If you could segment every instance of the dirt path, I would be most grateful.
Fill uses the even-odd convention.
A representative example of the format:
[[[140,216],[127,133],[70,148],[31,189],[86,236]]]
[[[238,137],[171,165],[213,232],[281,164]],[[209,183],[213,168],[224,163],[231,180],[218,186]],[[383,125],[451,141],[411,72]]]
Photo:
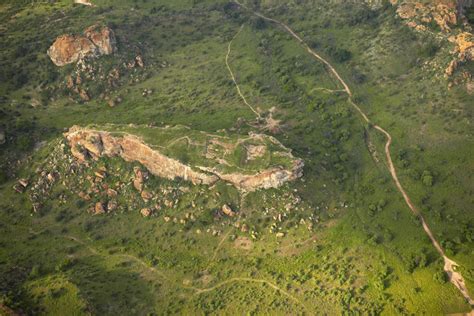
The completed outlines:
[[[104,254],[102,253],[98,250],[89,245],[85,242],[77,237],[69,235],[68,236],[64,236],[64,237],[77,243],[81,245],[87,249],[90,252],[95,255],[104,257],[107,256],[128,259],[134,261],[139,264],[147,270],[159,275],[162,278],[168,281],[172,282],[173,281],[169,279],[166,274],[159,270],[149,265],[138,257],[128,254]]]
[[[260,113],[257,112],[247,101],[245,97],[241,91],[234,74],[231,68],[229,63],[229,59],[231,51],[231,47],[233,42],[243,29],[244,25],[242,25],[239,30],[234,36],[228,45],[228,48],[225,60],[227,68],[229,72],[236,87],[237,91],[239,95],[242,99],[245,104],[252,110],[252,112],[256,114],[258,118],[261,118]]]
[[[474,306],[474,299],[471,298],[469,294],[462,275],[457,270],[458,264],[446,256],[442,248],[431,231],[424,218],[414,205],[398,179],[397,173],[391,157],[390,147],[392,142],[392,137],[386,130],[379,126],[374,124],[373,127],[380,132],[386,137],[385,152],[390,173],[399,191],[402,195],[407,205],[410,209],[420,220],[424,230],[430,239],[433,245],[444,260],[444,270],[449,277],[451,283],[456,287],[471,306]],[[307,50],[307,52],[326,65],[333,75],[336,77],[343,87],[349,98],[349,102],[358,112],[367,123],[371,123],[370,119],[352,99],[352,93],[348,85],[330,63],[310,48],[307,43],[302,40],[292,29],[282,22],[265,16],[248,8],[237,0],[234,0],[235,3],[251,12],[255,15],[261,18],[279,25],[285,29],[289,33]],[[474,310],[468,314],[470,315],[474,315]]]
[[[298,304],[302,306],[305,310],[309,312],[309,311],[305,304],[297,298],[275,284],[266,280],[262,279],[257,279],[242,277],[235,277],[221,282],[211,287],[207,288],[200,289],[198,288],[194,288],[196,291],[195,295],[197,295],[208,292],[212,291],[222,286],[233,283],[238,282],[245,282],[265,284],[286,296]]]
[[[305,304],[297,298],[275,284],[264,279],[257,279],[242,277],[234,277],[207,288],[201,288],[178,284],[179,287],[187,290],[191,290],[195,291],[194,295],[199,295],[203,293],[210,292],[218,288],[229,284],[238,282],[255,283],[264,284],[278,291],[303,307],[307,311],[309,311]],[[163,272],[155,268],[150,266],[145,262],[136,256],[128,254],[105,254],[89,245],[81,239],[75,236],[67,235],[65,238],[73,241],[85,247],[91,253],[98,256],[111,256],[133,260],[149,271],[160,276],[161,278],[173,283],[174,284],[178,283],[172,280]],[[233,230],[231,229],[222,239],[216,250],[218,250],[227,237]]]
[[[209,268],[214,262],[217,256],[220,249],[225,241],[232,232],[233,232],[234,228],[231,228],[222,238],[215,250],[212,257],[210,259],[208,264],[206,268],[207,271]]]
[[[309,93],[312,93],[314,91],[321,91],[329,93],[346,92],[344,89],[335,90],[321,87],[316,87],[312,89]]]

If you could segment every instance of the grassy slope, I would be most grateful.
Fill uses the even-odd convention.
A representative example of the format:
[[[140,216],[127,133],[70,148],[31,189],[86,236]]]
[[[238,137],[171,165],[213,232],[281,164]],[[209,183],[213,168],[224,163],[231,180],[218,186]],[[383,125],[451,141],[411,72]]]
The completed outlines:
[[[232,228],[232,220],[215,220],[183,229],[178,225],[164,222],[161,216],[144,220],[135,212],[92,218],[64,188],[58,187],[55,194],[64,193],[70,198],[62,205],[53,199],[44,217],[30,216],[30,206],[25,197],[12,194],[12,180],[2,185],[1,257],[2,293],[24,308],[46,308],[51,314],[55,308],[48,300],[32,301],[40,287],[52,288],[58,278],[65,278],[67,292],[83,312],[132,314],[213,312],[242,313],[247,311],[288,313],[301,310],[301,305],[283,297],[267,286],[245,282],[232,283],[199,295],[185,286],[209,287],[234,277],[249,277],[268,280],[285,289],[311,309],[336,314],[349,309],[367,312],[440,314],[467,310],[461,298],[451,284],[440,284],[433,280],[433,274],[441,269],[441,262],[394,188],[383,164],[372,161],[364,142],[364,129],[357,115],[350,110],[343,96],[314,91],[314,87],[338,88],[330,76],[283,32],[270,26],[258,30],[248,25],[234,43],[231,64],[250,102],[264,109],[277,106],[277,116],[287,122],[287,128],[278,138],[306,162],[305,181],[282,190],[287,192],[297,189],[310,210],[295,213],[283,226],[288,236],[281,242],[267,228],[284,205],[273,201],[281,192],[259,192],[248,195],[240,218],[261,234],[251,250],[242,250],[229,240],[224,242],[213,264],[209,262],[222,237],[196,233],[196,229],[219,228],[225,233]],[[138,3],[132,12],[128,1],[111,1],[96,9],[69,6],[65,1],[53,5],[42,4],[21,13],[8,29],[17,42],[9,44],[12,50],[22,42],[38,41],[37,59],[27,63],[37,77],[16,92],[3,83],[0,91],[11,91],[2,107],[19,111],[22,119],[37,120],[33,133],[44,139],[56,138],[62,129],[75,124],[129,123],[142,124],[185,124],[194,128],[211,132],[232,126],[239,117],[252,118],[252,113],[242,104],[226,71],[224,60],[228,42],[248,16],[242,14],[238,20],[225,18],[223,13],[206,9],[210,2],[201,2],[190,12],[191,2],[174,1],[170,8],[151,15],[149,10],[159,3]],[[351,61],[335,65],[350,82],[355,68],[367,75],[366,83],[352,83],[364,107],[376,122],[389,129],[395,139],[393,152],[407,150],[397,165],[407,164],[402,180],[419,206],[422,198],[431,207],[423,210],[436,233],[454,244],[455,258],[469,269],[472,246],[457,227],[473,224],[469,209],[469,164],[471,136],[464,133],[471,109],[461,91],[447,92],[443,84],[418,79],[420,66],[411,60],[416,44],[397,38],[389,14],[375,24],[359,24],[355,27],[341,26],[346,11],[326,10],[319,6],[290,8],[280,17],[319,43],[323,52],[328,43],[348,49],[354,54]],[[54,71],[43,53],[54,37],[66,31],[79,32],[101,13],[100,19],[116,25],[118,37],[141,47],[152,75],[147,79],[116,92],[124,97],[123,103],[112,109],[99,100],[77,106],[63,97],[37,110],[18,104],[27,103],[21,96],[37,94],[33,88],[45,72]],[[66,12],[68,18],[45,27],[45,32],[32,34],[27,27],[61,14],[59,8]],[[426,188],[411,170],[422,172],[426,169],[436,172],[434,186]],[[322,217],[312,233],[298,222],[309,213]],[[373,47],[383,47],[386,41],[395,47],[382,54],[370,55],[366,46],[367,38],[373,38]],[[186,203],[175,210],[164,210],[165,215],[181,217],[190,209]],[[427,267],[411,267],[421,253],[427,259]],[[463,107],[465,117],[451,116],[453,106]],[[143,88],[153,88],[154,94],[146,99],[141,96]],[[370,134],[381,153],[382,140]],[[162,69],[156,66],[164,59],[172,65]],[[41,276],[28,274],[38,264]],[[268,214],[262,211],[273,203],[276,209]],[[293,247],[313,236],[317,241]],[[33,160],[41,161],[47,153],[47,148]],[[204,210],[198,217],[208,218],[211,210]],[[15,152],[15,144],[9,143],[6,152]],[[68,257],[74,257],[72,264],[63,264]],[[68,68],[58,71],[59,81]],[[207,281],[202,275],[205,270],[210,276]],[[69,214],[65,219],[58,215],[62,212]],[[75,235],[82,243],[68,238]],[[231,235],[249,235],[235,231]],[[199,29],[201,36],[190,31]]]

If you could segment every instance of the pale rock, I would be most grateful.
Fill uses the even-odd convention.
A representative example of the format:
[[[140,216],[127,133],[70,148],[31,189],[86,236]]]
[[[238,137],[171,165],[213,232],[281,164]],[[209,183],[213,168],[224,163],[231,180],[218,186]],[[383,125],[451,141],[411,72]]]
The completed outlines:
[[[149,208],[142,208],[140,212],[142,216],[147,217],[148,217],[152,214],[152,210]]]
[[[104,214],[106,211],[102,202],[98,202],[95,204],[94,211],[94,215]]]
[[[231,217],[235,216],[236,213],[231,209],[231,207],[225,204],[225,205],[222,206],[222,209],[221,209],[224,214]]]

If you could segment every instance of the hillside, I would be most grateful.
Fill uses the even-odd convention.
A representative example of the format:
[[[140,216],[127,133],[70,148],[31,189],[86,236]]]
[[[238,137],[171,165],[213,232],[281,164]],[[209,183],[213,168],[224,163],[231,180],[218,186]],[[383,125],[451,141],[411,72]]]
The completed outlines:
[[[0,315],[45,315],[294,314],[435,315],[472,313],[474,302],[474,190],[473,137],[474,85],[473,3],[469,1],[386,1],[264,0],[260,1],[188,0],[167,1],[91,0],[20,1],[2,0],[0,4],[0,287]]]

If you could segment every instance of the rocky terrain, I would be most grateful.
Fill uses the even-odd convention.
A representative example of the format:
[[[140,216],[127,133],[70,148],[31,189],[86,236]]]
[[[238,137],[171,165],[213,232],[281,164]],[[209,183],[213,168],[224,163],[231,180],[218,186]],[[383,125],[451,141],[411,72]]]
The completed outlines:
[[[399,17],[405,21],[406,25],[420,32],[431,33],[434,37],[443,42],[450,43],[453,47],[451,52],[452,58],[445,67],[445,77],[452,78],[459,68],[459,76],[451,81],[456,84],[464,82],[469,92],[474,94],[474,87],[472,75],[469,71],[460,68],[461,65],[474,61],[474,36],[472,32],[472,27],[468,24],[463,15],[465,8],[473,5],[471,1],[440,0],[427,2],[400,0],[391,0],[391,3],[397,7],[397,13]]]
[[[56,66],[62,66],[77,62],[87,57],[93,58],[105,55],[110,55],[116,51],[116,41],[114,32],[109,28],[104,26],[94,25],[87,28],[82,35],[72,35],[70,34],[59,36],[48,50],[48,55]]]
[[[125,315],[264,314],[459,315],[471,312],[474,289],[474,220],[472,212],[472,96],[465,90],[473,92],[473,0],[356,0],[108,1],[104,0],[30,1],[6,0],[0,6],[0,56],[0,170],[0,315]]]
[[[189,145],[198,146],[205,160],[212,163],[205,165],[188,165],[174,158],[162,153],[157,147],[146,143],[136,135],[125,133],[114,133],[109,131],[73,126],[65,135],[71,149],[72,154],[81,162],[86,162],[89,158],[96,159],[103,157],[111,157],[118,156],[129,162],[139,162],[149,170],[152,174],[169,179],[181,178],[192,183],[211,185],[220,180],[228,182],[241,190],[249,192],[260,189],[277,188],[289,181],[293,181],[302,176],[303,161],[293,157],[289,151],[275,139],[265,135],[257,134],[252,134],[245,140],[246,148],[245,160],[252,161],[262,157],[272,150],[271,155],[282,157],[287,163],[286,167],[282,165],[262,165],[258,170],[239,172],[226,172],[221,167],[231,167],[231,162],[226,158],[233,155],[237,147],[245,141],[239,140],[235,143],[228,142],[220,137],[210,135],[204,144],[193,144],[193,140],[186,136],[180,137]],[[269,145],[275,148],[270,149]]]

